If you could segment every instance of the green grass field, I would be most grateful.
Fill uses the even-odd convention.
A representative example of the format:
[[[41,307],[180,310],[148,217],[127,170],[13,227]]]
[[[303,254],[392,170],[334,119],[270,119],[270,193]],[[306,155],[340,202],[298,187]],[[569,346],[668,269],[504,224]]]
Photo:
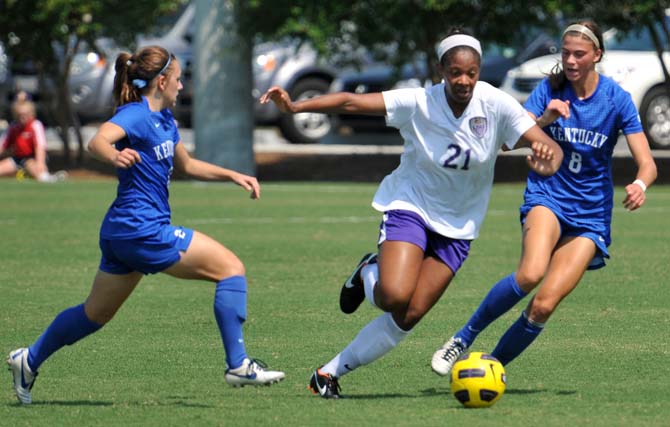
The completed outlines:
[[[9,372],[0,376],[0,425],[15,426],[246,425],[360,425],[543,426],[588,425],[593,426],[668,425],[668,386],[670,382],[670,298],[668,273],[670,245],[670,187],[651,187],[646,207],[632,214],[619,207],[624,190],[617,187],[609,267],[586,274],[578,288],[565,300],[535,344],[507,368],[507,393],[492,409],[464,409],[450,394],[448,381],[433,374],[429,365],[433,351],[464,322],[492,284],[515,268],[519,252],[518,208],[524,187],[520,184],[494,186],[490,210],[479,239],[473,245],[470,257],[444,297],[403,343],[384,358],[341,379],[342,393],[348,398],[332,402],[312,396],[306,388],[311,371],[343,349],[363,325],[379,314],[366,303],[354,315],[343,315],[338,308],[339,287],[364,252],[374,249],[380,216],[368,205],[377,186],[366,184],[267,184],[260,201],[252,201],[238,188],[231,185],[174,182],[172,188],[173,222],[205,232],[231,248],[245,262],[249,283],[249,317],[245,327],[247,352],[288,374],[285,381],[273,387],[233,389],[224,383],[224,354],[212,312],[214,286],[210,283],[181,281],[165,275],[146,276],[114,320],[97,333],[57,353],[42,366],[33,393],[33,406],[21,407],[13,395]],[[75,181],[52,185],[1,180],[0,187],[0,353],[30,344],[62,309],[84,301],[99,260],[98,226],[115,193],[115,181]],[[471,350],[489,351],[522,308],[522,303],[482,334]]]

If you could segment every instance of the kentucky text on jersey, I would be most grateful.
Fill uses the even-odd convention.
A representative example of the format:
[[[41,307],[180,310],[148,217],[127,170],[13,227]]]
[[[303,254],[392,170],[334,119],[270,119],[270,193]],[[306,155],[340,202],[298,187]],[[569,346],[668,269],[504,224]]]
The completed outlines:
[[[156,155],[156,160],[162,160],[165,158],[174,156],[174,144],[172,140],[167,140],[161,144],[153,147],[154,151]]]
[[[584,144],[597,148],[602,147],[606,142],[609,136],[589,130],[577,128],[563,128],[556,126],[550,126],[549,128],[553,139],[557,141]]]

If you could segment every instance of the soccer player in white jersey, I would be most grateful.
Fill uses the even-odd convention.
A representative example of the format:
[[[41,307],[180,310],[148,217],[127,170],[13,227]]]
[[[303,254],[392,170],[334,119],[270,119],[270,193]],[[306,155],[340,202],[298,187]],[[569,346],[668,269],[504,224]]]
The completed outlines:
[[[261,97],[260,102],[274,101],[284,113],[315,112],[384,115],[388,125],[398,128],[405,142],[400,165],[382,181],[372,203],[374,208],[383,213],[378,249],[379,254],[366,254],[342,288],[340,306],[345,313],[352,313],[365,298],[385,312],[362,329],[351,343],[329,362],[314,371],[310,380],[310,387],[314,393],[326,398],[339,398],[338,378],[381,357],[400,343],[439,299],[468,255],[471,241],[476,238],[486,211],[492,185],[495,160],[501,148],[532,147],[532,153],[527,159],[530,168],[542,176],[556,172],[562,159],[562,153],[558,145],[540,129],[513,98],[484,82],[478,82],[481,60],[480,41],[456,29],[438,45],[439,70],[444,82],[428,88],[404,89],[368,94],[336,93],[293,103],[285,90],[273,87]]]
[[[501,338],[491,354],[505,364],[511,362],[535,340],[558,305],[578,284],[587,269],[596,269],[605,266],[604,259],[609,257],[610,227],[613,204],[613,191],[611,159],[620,131],[624,134],[638,169],[635,179],[625,187],[626,196],[622,204],[630,211],[640,208],[645,201],[645,189],[656,179],[657,171],[636,108],[629,94],[609,78],[599,74],[595,67],[604,54],[602,33],[593,21],[582,21],[567,27],[563,34],[562,47],[562,67],[557,67],[531,94],[525,105],[530,115],[544,131],[560,144],[564,154],[563,163],[557,173],[549,177],[530,172],[521,208],[522,238],[521,259],[515,272],[502,279],[494,285],[465,326],[436,351],[432,360],[432,369],[440,375],[447,375],[457,359],[486,327],[542,283],[538,290],[518,319]]]
[[[180,64],[175,57],[160,46],[147,46],[132,54],[123,52],[118,55],[115,65],[114,97],[119,105],[113,117],[102,125],[88,145],[93,155],[117,168],[118,180],[117,197],[109,208],[101,227],[99,245],[102,253],[101,261],[86,302],[62,311],[32,345],[12,351],[7,359],[17,399],[24,405],[32,402],[32,390],[40,365],[64,345],[70,345],[95,332],[111,320],[145,274],[165,273],[178,278],[204,280],[215,283],[214,313],[225,351],[227,369],[224,376],[226,382],[237,387],[247,385],[267,385],[283,380],[284,372],[266,370],[264,364],[247,356],[243,338],[242,326],[247,316],[245,266],[234,253],[215,240],[194,230],[170,224],[171,211],[168,199],[170,178],[174,169],[196,179],[215,181],[232,181],[250,193],[253,199],[260,197],[260,187],[256,178],[191,158],[181,142],[174,118],[169,108],[174,106],[179,92],[182,88]]]

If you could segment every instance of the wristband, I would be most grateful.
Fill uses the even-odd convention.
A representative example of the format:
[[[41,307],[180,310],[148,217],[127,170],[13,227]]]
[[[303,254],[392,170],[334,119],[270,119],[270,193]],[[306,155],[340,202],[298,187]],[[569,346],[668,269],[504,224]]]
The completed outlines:
[[[642,192],[646,192],[647,187],[645,183],[640,179],[635,179],[637,180],[633,181],[633,184],[636,184],[644,191]]]

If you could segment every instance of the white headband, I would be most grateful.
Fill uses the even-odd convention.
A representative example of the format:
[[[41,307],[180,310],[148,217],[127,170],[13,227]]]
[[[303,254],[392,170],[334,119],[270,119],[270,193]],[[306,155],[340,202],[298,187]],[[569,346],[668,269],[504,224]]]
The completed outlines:
[[[481,58],[482,52],[480,42],[475,38],[471,36],[463,34],[456,34],[447,37],[441,41],[436,50],[438,60],[441,60],[442,56],[449,50],[455,47],[460,46],[465,46],[470,47],[477,51]]]
[[[573,24],[566,28],[567,29],[563,32],[563,36],[569,32],[578,32],[588,37],[595,45],[596,49],[600,49],[600,44],[598,39],[592,31],[587,27],[583,25],[579,24]]]

